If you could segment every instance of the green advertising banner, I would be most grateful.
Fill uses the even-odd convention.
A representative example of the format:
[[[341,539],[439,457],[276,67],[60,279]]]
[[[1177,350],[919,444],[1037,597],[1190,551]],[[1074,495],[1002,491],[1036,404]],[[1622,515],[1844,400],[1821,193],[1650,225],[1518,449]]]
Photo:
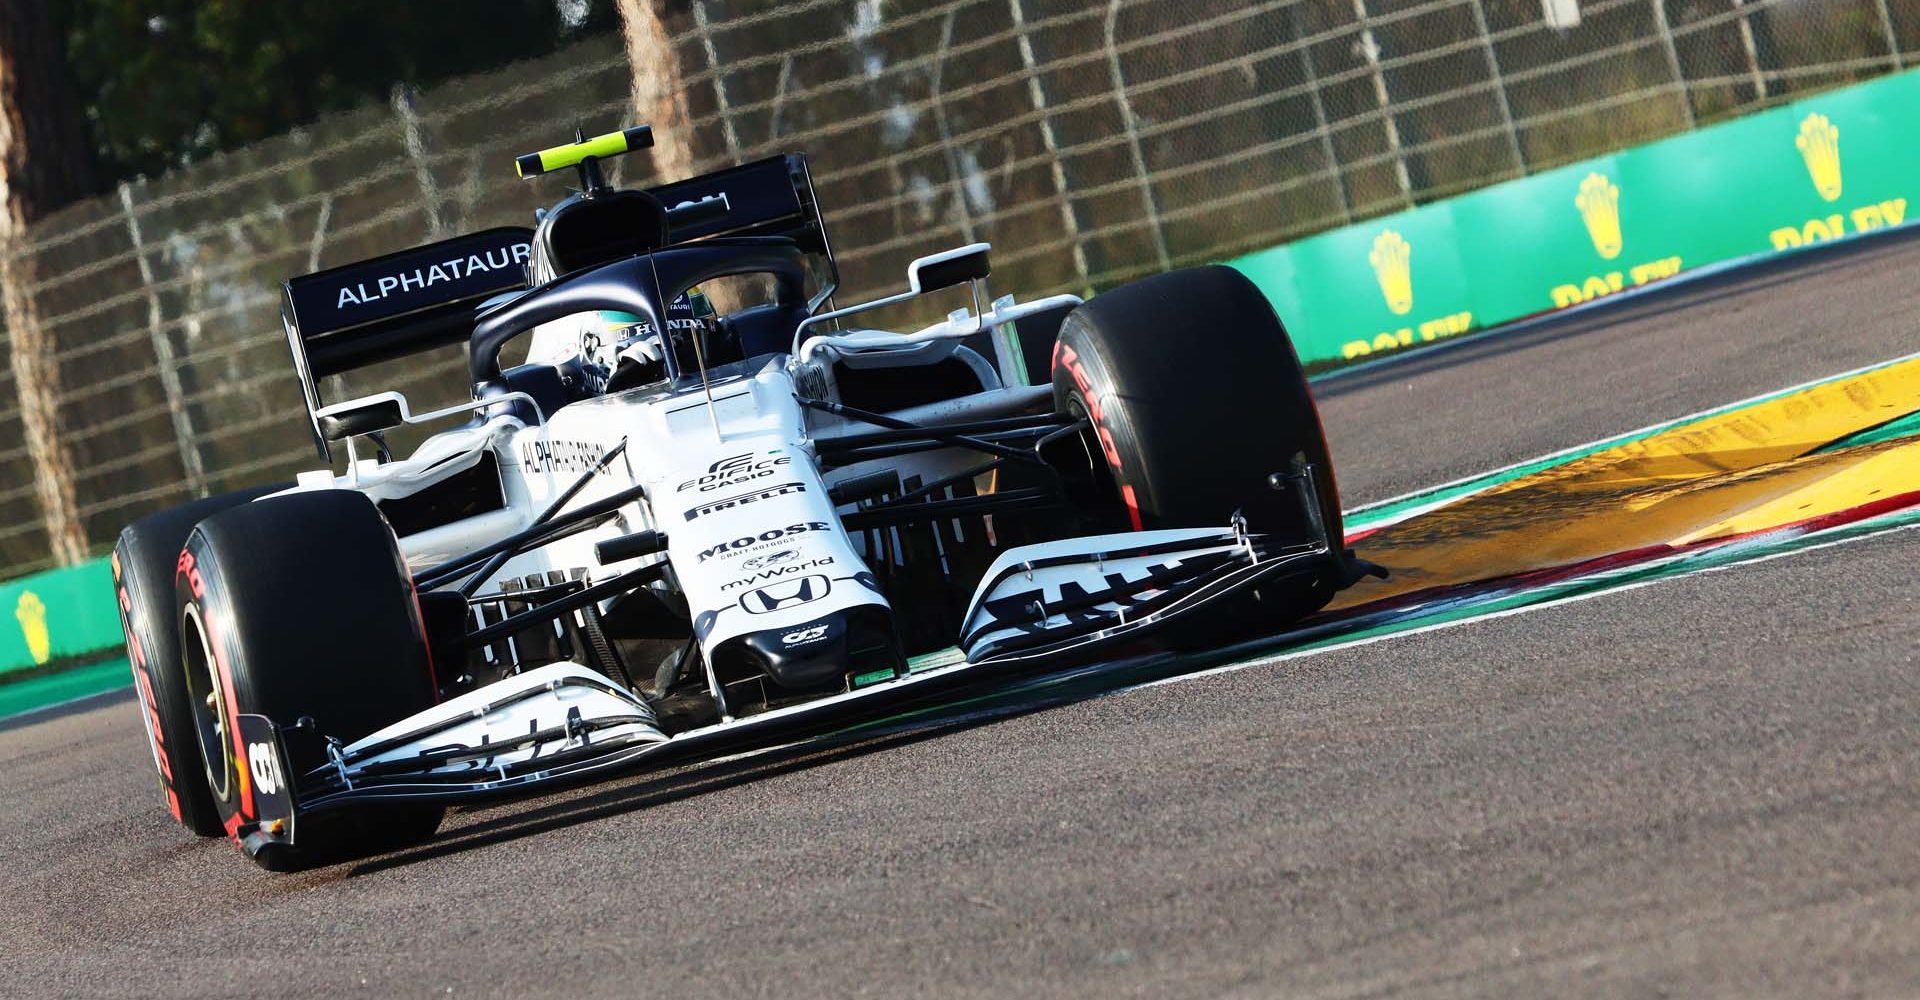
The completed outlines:
[[[103,650],[118,649],[123,642],[109,560],[99,559],[73,567],[51,570],[0,585],[0,604],[9,615],[4,627],[0,627],[0,682],[10,673],[93,655]]]
[[[1854,235],[1905,222],[1909,200],[1920,195],[1920,70],[1820,95],[1716,126],[1527,177],[1228,261],[1258,283],[1287,324],[1304,362],[1324,366],[1371,357],[1602,297],[1702,265]]]

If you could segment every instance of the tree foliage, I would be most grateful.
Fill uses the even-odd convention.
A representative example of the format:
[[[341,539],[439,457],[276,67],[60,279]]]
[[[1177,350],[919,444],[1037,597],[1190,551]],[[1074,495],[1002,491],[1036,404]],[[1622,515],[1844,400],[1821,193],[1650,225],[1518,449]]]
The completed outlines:
[[[23,0],[50,3],[67,48],[68,70],[83,107],[101,183],[141,174],[154,175],[217,152],[274,135],[333,111],[385,99],[396,82],[425,87],[438,81],[547,53],[583,34],[613,29],[620,23],[613,0],[326,0],[312,4],[270,0]]]

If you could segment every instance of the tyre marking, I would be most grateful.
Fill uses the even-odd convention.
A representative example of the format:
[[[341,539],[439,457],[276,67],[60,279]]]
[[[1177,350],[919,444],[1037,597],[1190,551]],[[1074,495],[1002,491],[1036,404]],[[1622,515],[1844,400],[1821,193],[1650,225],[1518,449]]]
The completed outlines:
[[[225,655],[211,624],[203,614],[201,626],[205,633],[209,648],[218,670],[223,690],[222,698],[226,712],[228,736],[233,748],[232,767],[238,778],[239,791],[237,815],[243,814],[249,821],[256,815],[249,771],[242,763],[247,759],[238,721],[237,692]]]
[[[1132,485],[1124,482],[1123,467],[1114,438],[1104,419],[1103,409],[1077,353],[1063,341],[1055,340],[1055,366],[1065,370],[1073,380],[1088,408],[1088,413],[1094,424],[1097,440],[1116,477],[1123,501],[1127,508],[1133,531],[1143,530],[1143,522],[1137,497]]]
[[[116,553],[112,564],[116,577],[116,595],[129,653],[135,689],[145,716],[143,720],[169,811],[176,821],[184,822],[177,795],[173,787],[174,779],[157,708],[157,698],[153,691],[147,659],[132,622],[132,604],[128,590],[120,573],[119,561]]]
[[[202,612],[197,617],[207,652],[217,670],[225,712],[227,735],[232,745],[232,756],[224,762],[238,778],[235,813],[224,822],[228,834],[238,843],[237,830],[242,818],[253,819],[255,812],[248,769],[234,763],[247,759],[237,720],[236,690],[226,658],[209,616]],[[177,564],[177,577],[187,581],[190,592],[197,602],[205,595],[204,581],[192,552],[184,549]]]
[[[432,688],[432,694],[435,704],[439,704],[441,700],[441,689],[438,681],[437,668],[434,660],[431,642],[429,638],[417,588],[413,580],[410,567],[406,562],[403,556],[399,556],[402,577],[406,580],[413,609],[414,617],[426,656]]]
[[[1132,485],[1124,483],[1121,487],[1121,494],[1128,511],[1132,528],[1135,532],[1144,530],[1139,504]]]

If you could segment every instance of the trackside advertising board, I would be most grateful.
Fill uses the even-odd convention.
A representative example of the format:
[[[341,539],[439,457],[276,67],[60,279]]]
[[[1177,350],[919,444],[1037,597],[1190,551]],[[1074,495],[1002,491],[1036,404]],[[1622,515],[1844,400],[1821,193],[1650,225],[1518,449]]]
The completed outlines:
[[[102,650],[117,649],[123,641],[116,605],[111,567],[108,559],[98,559],[72,567],[51,570],[0,584],[0,608],[7,616],[0,623],[0,683],[6,680],[9,673],[44,666],[56,661],[98,654]]]
[[[1902,223],[1920,202],[1920,71],[1912,71],[1806,99],[1740,119],[1368,221],[1228,261],[1260,285],[1289,328],[1304,363],[1324,365],[1368,358],[1553,309],[1574,305],[1707,264],[1830,240]]]

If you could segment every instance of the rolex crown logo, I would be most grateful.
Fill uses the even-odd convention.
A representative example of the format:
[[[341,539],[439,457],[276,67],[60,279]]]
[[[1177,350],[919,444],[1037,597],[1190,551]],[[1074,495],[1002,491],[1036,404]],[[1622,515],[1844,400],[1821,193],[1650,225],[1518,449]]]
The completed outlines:
[[[1842,192],[1842,179],[1839,146],[1839,131],[1826,116],[1813,112],[1801,122],[1796,144],[1804,160],[1812,181],[1821,197],[1830,202],[1838,199]]]
[[[15,616],[20,626],[29,652],[35,664],[46,664],[51,656],[50,635],[46,620],[46,608],[39,596],[31,591],[22,592],[15,610]]]
[[[1403,315],[1411,311],[1413,295],[1410,272],[1410,244],[1396,231],[1389,229],[1382,231],[1375,239],[1368,259],[1374,271],[1389,309],[1396,315]]]
[[[1596,172],[1587,175],[1580,185],[1574,204],[1579,211],[1596,250],[1602,258],[1610,260],[1620,255],[1623,240],[1618,207],[1620,190],[1603,174]]]

